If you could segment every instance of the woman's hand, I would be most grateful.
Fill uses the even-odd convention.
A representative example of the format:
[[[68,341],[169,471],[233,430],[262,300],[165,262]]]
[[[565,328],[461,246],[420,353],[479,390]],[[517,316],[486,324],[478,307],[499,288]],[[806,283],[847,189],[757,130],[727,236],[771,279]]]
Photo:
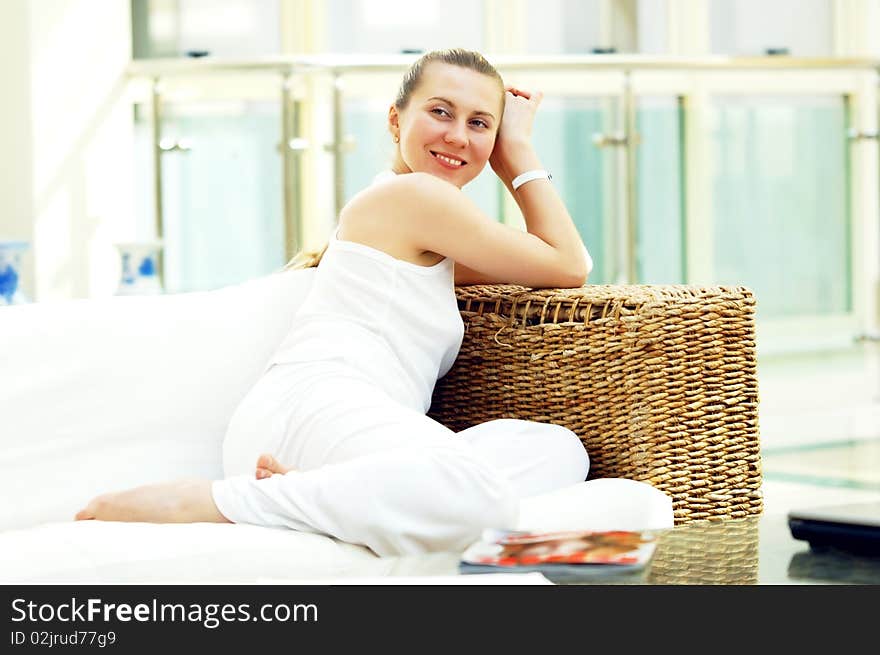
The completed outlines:
[[[507,86],[505,90],[505,106],[503,116],[489,162],[494,171],[508,187],[512,179],[524,171],[540,167],[539,163],[532,147],[531,140],[534,117],[544,94],[540,91],[530,92]]]

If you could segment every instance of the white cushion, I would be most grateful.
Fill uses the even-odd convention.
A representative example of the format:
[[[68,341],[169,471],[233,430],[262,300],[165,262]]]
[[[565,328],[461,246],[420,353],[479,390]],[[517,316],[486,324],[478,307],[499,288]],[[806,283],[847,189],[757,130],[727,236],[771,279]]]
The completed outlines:
[[[226,426],[238,402],[261,374],[271,354],[291,327],[293,315],[311,285],[314,269],[275,274],[220,290],[172,295],[127,297],[43,303],[0,308],[0,517],[0,529],[68,519],[95,494],[161,480],[189,477],[222,477],[221,445]]]
[[[0,532],[0,583],[230,583],[253,582],[260,578],[278,574],[294,577],[341,576],[355,569],[374,576],[381,573],[387,564],[367,549],[319,535],[243,524],[159,524],[88,521],[51,523],[30,528]]]

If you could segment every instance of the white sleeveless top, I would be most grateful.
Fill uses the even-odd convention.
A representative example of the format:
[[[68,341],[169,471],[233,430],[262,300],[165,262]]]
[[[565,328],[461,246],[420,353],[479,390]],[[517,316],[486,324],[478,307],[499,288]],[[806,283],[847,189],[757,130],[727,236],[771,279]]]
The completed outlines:
[[[454,262],[447,258],[432,266],[423,266],[397,259],[387,253],[362,244],[337,239],[337,228],[317,269],[312,288],[295,316],[293,327],[268,364],[331,360],[342,361],[384,390],[398,402],[424,413],[428,411],[436,381],[450,370],[460,349],[464,330],[454,291]]]

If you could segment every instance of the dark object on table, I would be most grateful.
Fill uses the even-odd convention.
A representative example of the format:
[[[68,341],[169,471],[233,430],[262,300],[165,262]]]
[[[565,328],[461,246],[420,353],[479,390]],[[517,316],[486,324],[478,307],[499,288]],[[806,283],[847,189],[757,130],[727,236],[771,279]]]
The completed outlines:
[[[186,56],[192,58],[199,58],[207,56],[211,53],[205,50],[190,50],[186,52]]]
[[[880,502],[874,502],[792,510],[788,515],[788,523],[792,536],[796,539],[809,542],[811,548],[818,553],[826,549],[834,549],[862,555],[880,557]]]

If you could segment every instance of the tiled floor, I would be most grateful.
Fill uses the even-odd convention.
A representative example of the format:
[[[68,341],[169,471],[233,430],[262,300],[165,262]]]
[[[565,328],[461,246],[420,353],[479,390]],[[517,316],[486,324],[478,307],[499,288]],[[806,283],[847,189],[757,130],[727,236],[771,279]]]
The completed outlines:
[[[856,348],[842,353],[759,360],[760,419],[764,483],[765,515],[784,517],[791,508],[880,500],[880,381],[878,377],[878,353],[868,348]]]
[[[765,515],[783,517],[793,508],[799,508],[859,502],[880,501],[880,439],[851,444],[806,450],[800,452],[770,453],[763,456]]]
[[[859,490],[880,493],[880,438],[782,448],[764,448],[763,456],[765,478],[769,483],[788,482],[829,488]]]
[[[810,462],[817,462],[813,455],[818,452],[777,456],[772,454],[764,457],[764,515],[769,516],[784,517],[790,509],[795,508],[874,501],[880,501],[880,484],[877,480],[880,467],[877,459],[880,455],[880,438],[869,445],[855,445],[825,450],[826,460],[810,468]],[[853,454],[859,451],[872,451],[874,471],[870,473],[864,471],[869,462],[854,462]],[[828,465],[835,468],[834,476],[829,473]],[[847,465],[854,465],[848,470]]]

